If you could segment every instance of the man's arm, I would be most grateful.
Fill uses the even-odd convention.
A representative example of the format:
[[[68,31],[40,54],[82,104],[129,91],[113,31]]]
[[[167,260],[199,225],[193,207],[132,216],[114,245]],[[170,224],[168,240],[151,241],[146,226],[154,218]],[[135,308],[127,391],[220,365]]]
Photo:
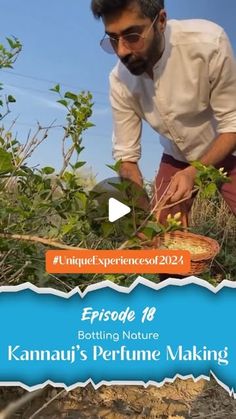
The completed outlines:
[[[142,188],[143,186],[143,178],[140,170],[137,163],[135,162],[122,162],[119,173],[121,177],[122,178],[131,180],[131,181]],[[146,211],[150,211],[150,205],[149,200],[147,194],[143,188],[143,192],[142,194],[143,195],[138,198],[137,206],[141,208]]]
[[[209,102],[214,114],[215,119],[217,123],[217,128],[218,136],[199,160],[205,165],[211,165],[215,166],[229,155],[236,150],[236,65],[233,51],[227,36],[223,29],[218,40],[218,48],[210,58],[209,65],[209,83],[211,87]],[[181,199],[187,197],[193,188],[196,171],[191,165],[175,175],[172,180],[169,190],[169,194],[173,196],[170,199],[171,202],[176,202]]]
[[[125,178],[130,180],[142,187],[143,185],[143,178],[137,163],[135,162],[122,162],[121,165],[119,173],[122,178]]]
[[[236,150],[236,133],[223,133],[218,136],[206,154],[199,160],[202,164],[207,165],[216,165],[234,151]],[[194,186],[194,182],[197,170],[193,166],[189,166],[185,169],[180,171],[173,177],[167,194],[171,196],[170,202],[176,202],[184,198],[188,197],[192,190]]]
[[[110,76],[110,97],[113,119],[113,156],[116,161],[121,160],[128,163],[131,162],[138,162],[141,156],[141,138],[142,124],[140,116],[136,113],[136,105],[135,100],[129,92],[125,84],[121,82],[117,76],[114,69]]]

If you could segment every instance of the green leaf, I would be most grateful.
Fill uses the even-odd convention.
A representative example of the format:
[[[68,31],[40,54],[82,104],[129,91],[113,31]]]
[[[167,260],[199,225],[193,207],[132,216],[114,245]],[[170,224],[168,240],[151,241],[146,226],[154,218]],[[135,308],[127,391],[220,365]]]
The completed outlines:
[[[95,126],[95,124],[91,122],[86,122],[85,127],[87,129]]]
[[[197,161],[193,161],[191,164],[193,167],[200,171],[204,171],[202,170],[206,169],[206,165],[205,167],[201,162]]]
[[[6,36],[6,41],[7,39],[9,45],[13,50],[15,47],[15,43],[16,45],[15,40],[14,42],[11,38],[7,37]]]
[[[108,222],[103,222],[101,225],[101,226],[103,233],[104,237],[108,237],[110,234],[114,232],[114,227],[112,223]]]
[[[76,192],[75,197],[76,195],[76,197],[79,201],[81,205],[79,205],[83,208],[86,208],[87,202],[87,197],[85,193],[81,192]]]
[[[68,106],[68,101],[67,101],[63,99],[59,99],[61,100],[56,101],[61,104],[67,108]]]
[[[147,223],[145,227],[152,229],[155,233],[160,233],[164,230],[163,229],[157,222],[151,222],[151,221]]]
[[[215,183],[211,183],[209,184],[204,188],[203,193],[204,197],[209,198],[213,197],[215,194],[217,190],[217,187]]]
[[[81,145],[75,144],[75,149],[78,154],[80,154],[84,149],[84,147],[79,146]]]
[[[17,101],[16,100],[12,95],[8,95],[7,100],[9,103],[13,103]]]
[[[156,234],[155,230],[151,229],[153,228],[146,227],[144,228],[141,230],[140,230],[147,238],[151,240],[152,239],[154,238]]]
[[[135,248],[136,248],[136,249],[141,247],[140,241],[141,240],[136,237],[133,238],[129,239],[127,242],[126,248],[128,249]]]
[[[55,169],[52,167],[47,167],[49,166],[42,168],[41,171],[43,174],[49,175],[55,172]]]
[[[122,160],[117,161],[114,165],[106,165],[106,166],[117,173],[119,172],[122,162]]]
[[[76,101],[78,97],[77,96],[77,95],[71,92],[67,91],[64,96],[66,98],[68,98],[74,101]]]
[[[62,234],[68,234],[72,229],[73,231],[74,226],[70,221],[69,223],[63,226],[62,226],[61,230]]]
[[[12,158],[11,154],[5,151],[4,149],[0,148],[0,174],[7,173],[11,172],[13,169],[14,168],[12,164]]]
[[[52,88],[49,90],[55,92],[57,93],[60,93],[60,86],[61,85],[57,84]]]
[[[78,169],[85,165],[87,163],[85,161],[81,161],[76,163],[73,165],[74,170]]]

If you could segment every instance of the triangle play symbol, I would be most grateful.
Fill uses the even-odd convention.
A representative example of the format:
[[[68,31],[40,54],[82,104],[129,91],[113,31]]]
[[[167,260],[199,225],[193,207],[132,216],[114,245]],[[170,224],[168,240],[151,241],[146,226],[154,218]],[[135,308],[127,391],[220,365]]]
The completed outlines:
[[[110,198],[109,200],[108,209],[108,217],[110,222],[113,222],[123,217],[129,213],[131,212],[131,208],[119,201],[114,198]]]

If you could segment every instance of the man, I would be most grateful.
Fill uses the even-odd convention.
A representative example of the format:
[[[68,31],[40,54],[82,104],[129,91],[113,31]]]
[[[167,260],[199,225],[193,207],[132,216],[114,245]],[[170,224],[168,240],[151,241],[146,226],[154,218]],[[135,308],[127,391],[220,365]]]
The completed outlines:
[[[224,184],[221,188],[221,193],[232,210],[236,215],[236,67],[232,51],[227,37],[222,28],[212,22],[201,20],[167,21],[163,0],[92,0],[91,7],[95,18],[102,18],[105,28],[105,35],[101,42],[102,49],[110,53],[115,53],[120,59],[110,75],[110,96],[113,113],[114,127],[113,142],[115,160],[122,160],[120,174],[124,177],[131,179],[141,185],[143,178],[137,163],[141,155],[140,140],[141,136],[142,120],[146,120],[154,130],[160,134],[164,151],[156,181],[157,198],[160,198],[168,185],[169,203],[175,203],[191,196],[196,174],[195,168],[189,164],[196,159],[206,165],[212,165],[225,168],[231,178],[231,183]],[[172,213],[180,211],[187,214],[192,204],[191,198],[173,207]],[[162,213],[162,221],[167,214]]]

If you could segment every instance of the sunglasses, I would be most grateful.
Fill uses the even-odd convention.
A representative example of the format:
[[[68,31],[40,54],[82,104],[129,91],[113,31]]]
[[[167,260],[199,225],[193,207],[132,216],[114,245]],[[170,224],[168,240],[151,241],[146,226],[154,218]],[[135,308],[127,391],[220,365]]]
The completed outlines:
[[[131,33],[123,35],[117,36],[116,38],[109,36],[105,34],[101,41],[100,40],[100,45],[104,51],[110,54],[113,54],[117,52],[118,48],[119,41],[121,40],[124,46],[128,49],[132,51],[137,51],[143,48],[146,39],[151,30],[159,16],[159,13],[158,13],[150,26],[148,27],[145,35],[143,35],[136,33]]]

